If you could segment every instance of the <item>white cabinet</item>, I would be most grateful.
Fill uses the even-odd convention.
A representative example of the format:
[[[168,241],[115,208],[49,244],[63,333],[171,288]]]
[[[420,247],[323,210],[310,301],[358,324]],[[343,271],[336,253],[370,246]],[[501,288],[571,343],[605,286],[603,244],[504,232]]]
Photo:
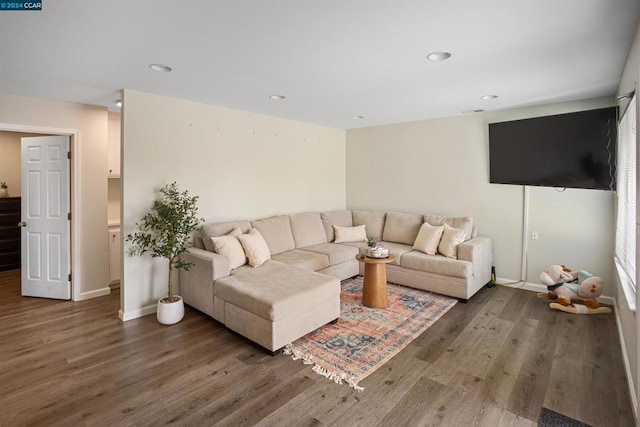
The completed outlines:
[[[110,284],[115,284],[120,282],[121,270],[121,232],[119,228],[109,228],[108,235],[109,233],[109,272]]]
[[[121,161],[120,159],[121,149],[121,122],[119,114],[109,113],[108,128],[107,159],[108,177],[112,178],[116,178],[120,176],[121,169],[120,165]]]

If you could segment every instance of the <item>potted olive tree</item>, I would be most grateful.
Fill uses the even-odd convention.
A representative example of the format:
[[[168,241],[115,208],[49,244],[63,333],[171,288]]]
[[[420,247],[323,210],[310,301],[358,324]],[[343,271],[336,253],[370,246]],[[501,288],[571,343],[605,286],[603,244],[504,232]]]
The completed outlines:
[[[153,258],[165,258],[168,262],[168,286],[167,295],[158,301],[157,313],[158,321],[162,324],[171,324],[178,323],[184,317],[184,305],[181,296],[173,294],[173,277],[174,268],[189,270],[192,264],[181,259],[181,255],[189,248],[191,235],[203,220],[198,215],[196,203],[199,197],[190,195],[188,191],[179,192],[176,181],[159,189],[159,195],[154,202],[150,212],[144,215],[136,225],[140,231],[127,235],[126,240],[132,243],[128,251],[129,256],[140,256],[148,252]]]

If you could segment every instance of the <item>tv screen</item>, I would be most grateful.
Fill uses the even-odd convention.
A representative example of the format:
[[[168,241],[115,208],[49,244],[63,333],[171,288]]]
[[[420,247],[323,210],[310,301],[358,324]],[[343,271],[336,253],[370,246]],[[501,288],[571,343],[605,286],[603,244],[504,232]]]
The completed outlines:
[[[520,120],[494,123],[489,123],[490,169],[490,183],[541,186],[615,190],[615,147],[617,130],[616,121],[616,107],[599,109]]]

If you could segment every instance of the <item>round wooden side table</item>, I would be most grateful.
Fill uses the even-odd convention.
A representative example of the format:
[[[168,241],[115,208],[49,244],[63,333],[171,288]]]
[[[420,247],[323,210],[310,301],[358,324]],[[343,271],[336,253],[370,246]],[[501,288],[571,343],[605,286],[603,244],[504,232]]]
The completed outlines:
[[[358,255],[356,255],[356,260],[365,263],[363,291],[363,305],[372,308],[385,308],[388,304],[387,288],[386,269],[386,264],[393,262],[396,256],[390,255],[386,258],[374,258]]]

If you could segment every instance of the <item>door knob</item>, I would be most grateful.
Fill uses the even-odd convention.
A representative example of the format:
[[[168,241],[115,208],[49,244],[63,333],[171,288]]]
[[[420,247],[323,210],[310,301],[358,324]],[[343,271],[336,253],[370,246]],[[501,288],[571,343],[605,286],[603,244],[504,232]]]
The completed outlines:
[[[22,221],[18,223],[18,226],[21,227],[26,227],[27,225],[28,224],[24,221]]]

